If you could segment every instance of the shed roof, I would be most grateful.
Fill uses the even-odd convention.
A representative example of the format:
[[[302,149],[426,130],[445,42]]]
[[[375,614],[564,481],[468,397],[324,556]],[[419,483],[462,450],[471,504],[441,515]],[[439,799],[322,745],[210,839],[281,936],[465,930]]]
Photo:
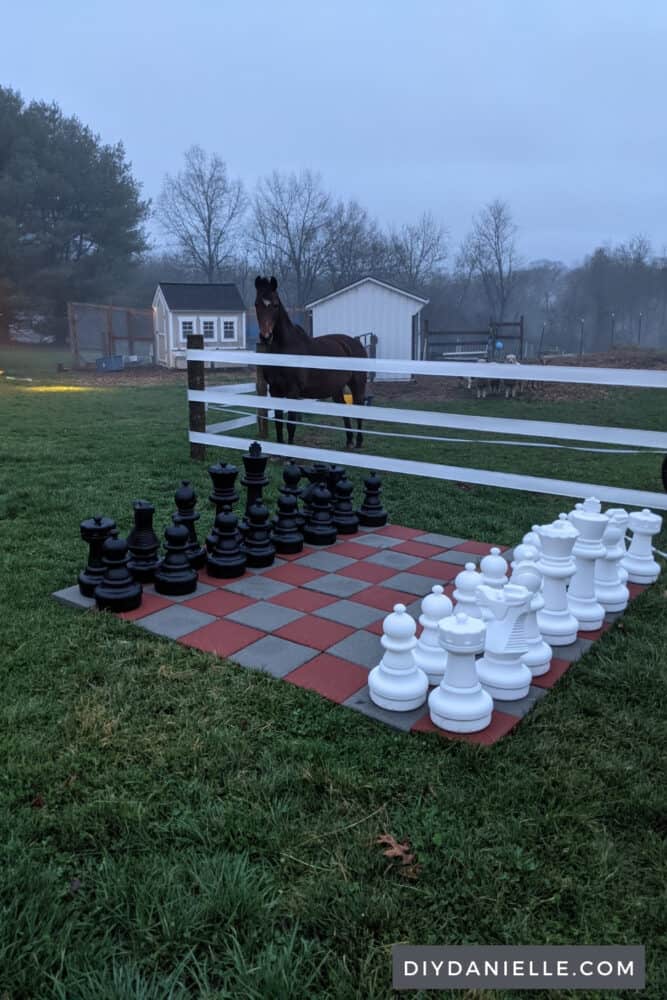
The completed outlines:
[[[243,301],[237,286],[233,283],[186,283],[160,282],[158,286],[161,289],[170,310],[195,312],[204,311],[239,312],[245,309]]]
[[[370,276],[366,276],[356,281],[330,293],[306,305],[305,308],[310,309],[327,301],[337,296],[347,292],[366,283],[372,283],[404,297],[411,299],[423,305],[428,304],[429,300],[419,296],[393,285]]]

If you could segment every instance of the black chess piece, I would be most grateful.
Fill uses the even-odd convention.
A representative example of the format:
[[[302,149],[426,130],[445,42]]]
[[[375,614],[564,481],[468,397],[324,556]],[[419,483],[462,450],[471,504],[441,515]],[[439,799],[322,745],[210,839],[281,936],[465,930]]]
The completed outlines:
[[[235,481],[238,475],[238,467],[227,463],[218,463],[209,467],[208,471],[213,483],[213,489],[209,497],[210,502],[215,506],[216,515],[224,511],[225,507],[232,508],[240,498],[235,489]]]
[[[161,560],[159,553],[159,540],[153,529],[153,517],[156,509],[149,501],[136,499],[133,503],[134,517],[134,526],[127,538],[127,543],[130,557],[128,566],[134,578],[140,582],[147,583],[153,580],[155,570],[159,567]]]
[[[304,542],[303,535],[298,525],[297,518],[297,501],[293,495],[282,492],[277,501],[278,513],[273,530],[273,541],[277,553],[294,554],[302,551]]]
[[[247,526],[244,536],[243,549],[245,553],[248,567],[259,568],[270,566],[274,562],[276,550],[271,538],[268,509],[263,503],[259,502],[253,504],[248,511]]]
[[[338,534],[353,534],[359,531],[359,519],[353,508],[352,498],[353,490],[353,485],[344,472],[342,477],[338,478],[334,498],[333,522]]]
[[[305,516],[299,509],[298,503],[304,491],[298,486],[302,475],[300,467],[290,460],[283,468],[283,485],[280,489],[280,493],[286,495],[293,496],[296,502],[295,515],[298,530],[302,533],[305,522]]]
[[[95,588],[94,595],[97,607],[101,610],[107,610],[120,613],[134,610],[140,606],[142,598],[142,584],[133,578],[128,565],[129,560],[127,540],[117,537],[108,537],[103,544],[102,559],[105,570],[103,578]]]
[[[206,549],[199,544],[195,527],[196,521],[200,519],[200,514],[195,510],[197,498],[194,489],[189,481],[183,480],[180,487],[175,494],[175,502],[178,510],[172,514],[172,520],[175,525],[184,525],[188,531],[187,555],[191,565],[194,569],[202,568],[206,561]]]
[[[380,527],[386,524],[388,520],[388,515],[382,504],[380,497],[382,490],[381,481],[375,472],[371,472],[369,476],[364,480],[364,487],[365,491],[363,503],[357,512],[360,524],[364,526]]]
[[[89,552],[87,564],[84,570],[79,574],[78,581],[80,593],[88,597],[93,597],[96,587],[101,581],[104,575],[105,567],[101,557],[104,543],[116,526],[116,522],[112,519],[98,514],[80,523],[80,531],[81,537],[89,546]]]
[[[312,497],[315,486],[326,484],[330,467],[324,463],[314,463],[313,465],[300,467],[302,474],[309,480],[309,484],[303,491],[302,498],[304,519],[307,522],[310,518],[312,506]]]
[[[336,488],[337,483],[347,474],[345,468],[339,465],[332,464],[328,468],[326,480],[326,484],[333,498],[335,498]]]
[[[335,543],[337,535],[333,520],[330,491],[325,485],[317,483],[312,487],[310,514],[304,528],[304,539],[308,544],[317,545],[329,545]]]
[[[247,494],[245,512],[247,518],[250,507],[257,502],[261,503],[263,490],[268,484],[268,479],[265,474],[266,467],[268,460],[268,455],[264,455],[258,442],[253,442],[250,446],[248,452],[242,455],[245,470],[245,474],[240,483],[247,489]]]
[[[165,529],[165,547],[166,553],[159,568],[155,572],[154,576],[156,592],[164,595],[179,596],[191,593],[196,590],[198,577],[197,571],[192,566],[188,556],[189,535],[187,526],[183,524],[172,524]]]
[[[215,540],[207,556],[207,571],[210,576],[220,578],[231,578],[243,575],[246,567],[246,555],[240,545],[240,535],[237,528],[238,522],[237,516],[228,507],[223,511],[217,514],[212,536]]]

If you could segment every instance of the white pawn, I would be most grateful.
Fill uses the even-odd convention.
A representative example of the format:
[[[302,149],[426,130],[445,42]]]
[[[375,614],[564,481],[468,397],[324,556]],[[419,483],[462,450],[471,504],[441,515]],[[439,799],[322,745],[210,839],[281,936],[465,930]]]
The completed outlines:
[[[472,617],[483,619],[482,609],[477,601],[476,592],[477,588],[482,582],[482,575],[476,571],[475,562],[465,563],[465,568],[455,577],[455,588],[453,592],[453,597],[455,602],[455,611],[461,611]]]
[[[482,584],[498,589],[502,589],[508,581],[507,570],[508,572],[508,563],[500,554],[500,548],[492,548],[489,554],[481,560],[480,567],[482,574]]]
[[[369,692],[371,700],[380,707],[394,711],[407,711],[418,708],[425,702],[428,689],[428,680],[426,674],[416,666],[413,653],[417,641],[415,637],[416,623],[407,612],[404,604],[396,604],[393,612],[384,619],[381,642],[385,652],[379,665],[370,672],[368,682]]]
[[[414,650],[414,659],[417,666],[426,673],[430,685],[439,684],[443,676],[447,659],[447,654],[439,641],[438,624],[440,620],[452,615],[452,602],[444,593],[444,588],[440,585],[434,585],[430,594],[426,595],[422,602],[419,622],[422,626],[422,632]]]
[[[538,525],[533,525],[531,531],[525,534],[522,539],[523,543],[532,545],[540,551],[541,549],[541,540],[538,531]]]
[[[627,573],[620,565],[626,553],[624,538],[629,516],[626,510],[613,508],[607,510],[608,523],[601,541],[605,547],[605,555],[597,560],[595,567],[595,596],[606,612],[621,612],[627,607],[630,592],[625,584]]]
[[[475,654],[483,650],[486,627],[480,619],[468,616],[461,611],[454,616],[446,617],[439,622],[439,640],[447,659],[445,673],[439,685],[431,693],[428,700],[430,718],[434,725],[452,732],[467,733],[480,731],[490,725],[493,708],[492,698],[481,686],[476,669]]]
[[[578,621],[568,608],[567,597],[567,583],[577,569],[571,555],[574,543],[578,537],[578,532],[565,515],[551,524],[542,526],[537,529],[542,542],[541,553],[537,566],[543,577],[543,589],[544,607],[536,613],[539,628],[545,641],[552,646],[568,645],[576,641],[578,628]]]
[[[499,590],[483,585],[478,590],[478,600],[491,611],[493,617],[488,621],[483,656],[477,663],[478,676],[485,690],[495,699],[511,701],[522,699],[528,694],[532,678],[531,670],[521,662],[528,649],[524,626],[525,617],[529,610],[532,595],[526,587],[509,582],[503,589]]]
[[[525,617],[523,625],[527,646],[527,652],[521,657],[522,661],[529,669],[533,677],[540,676],[548,672],[553,654],[552,648],[543,640],[537,621],[537,614],[544,606],[544,599],[540,591],[542,584],[542,575],[534,564],[524,562],[518,572],[513,572],[510,582],[526,587],[531,595],[531,599],[528,612]]]
[[[540,552],[538,548],[532,544],[524,542],[515,547],[513,555],[514,557],[511,563],[512,573],[512,577],[524,569],[531,569],[537,572],[536,567],[539,558]],[[540,575],[540,585],[541,583],[541,573]]]
[[[589,498],[575,508],[569,516],[572,525],[578,530],[579,534],[572,551],[576,568],[569,585],[567,597],[569,610],[577,619],[581,627],[587,631],[594,631],[602,627],[606,610],[596,599],[594,577],[596,560],[603,558],[606,552],[602,539],[608,523],[608,515],[600,513],[601,503],[594,498]]]
[[[633,533],[630,545],[622,563],[628,574],[627,578],[629,582],[646,585],[655,582],[660,572],[660,567],[653,557],[651,541],[653,535],[657,534],[662,529],[662,518],[648,509],[644,509],[640,512],[634,512],[629,515],[629,527]]]

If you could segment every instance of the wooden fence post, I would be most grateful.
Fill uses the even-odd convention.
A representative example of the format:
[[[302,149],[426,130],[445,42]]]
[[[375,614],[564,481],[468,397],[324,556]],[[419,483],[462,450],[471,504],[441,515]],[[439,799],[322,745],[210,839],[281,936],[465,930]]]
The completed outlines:
[[[203,361],[195,361],[187,359],[187,380],[189,389],[198,390],[205,390],[205,365]],[[189,401],[188,405],[189,411],[189,431],[206,432],[206,403]],[[206,445],[198,443],[190,442],[190,458],[197,460],[204,461],[206,457]],[[188,350],[204,348],[204,339],[202,334],[189,334],[186,341]]]

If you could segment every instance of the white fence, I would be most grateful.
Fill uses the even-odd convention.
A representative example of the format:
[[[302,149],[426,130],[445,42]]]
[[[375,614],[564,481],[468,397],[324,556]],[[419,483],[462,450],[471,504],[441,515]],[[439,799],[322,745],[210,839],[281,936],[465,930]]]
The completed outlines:
[[[667,453],[667,432],[575,424],[485,417],[386,407],[369,407],[312,400],[269,397],[272,408],[325,416],[345,417],[426,427],[451,428],[498,434],[653,449]],[[263,442],[261,447],[267,453],[313,461],[323,461],[453,481],[578,498],[593,496],[610,503],[667,510],[667,494],[516,474],[386,457],[356,452]],[[336,358],[316,356],[276,355],[277,366],[331,370],[412,374],[526,381],[667,389],[667,371],[591,368],[563,366],[488,364],[377,359]],[[254,395],[254,383],[194,388],[198,381],[189,377],[190,428],[189,439],[192,446],[212,446],[246,450],[248,440],[201,429],[203,408],[209,405],[266,409],[267,397]],[[189,374],[200,362],[255,366],[259,360],[254,352],[189,349],[187,353]],[[192,416],[193,410],[199,413],[199,426]],[[203,378],[203,363],[198,365]]]

